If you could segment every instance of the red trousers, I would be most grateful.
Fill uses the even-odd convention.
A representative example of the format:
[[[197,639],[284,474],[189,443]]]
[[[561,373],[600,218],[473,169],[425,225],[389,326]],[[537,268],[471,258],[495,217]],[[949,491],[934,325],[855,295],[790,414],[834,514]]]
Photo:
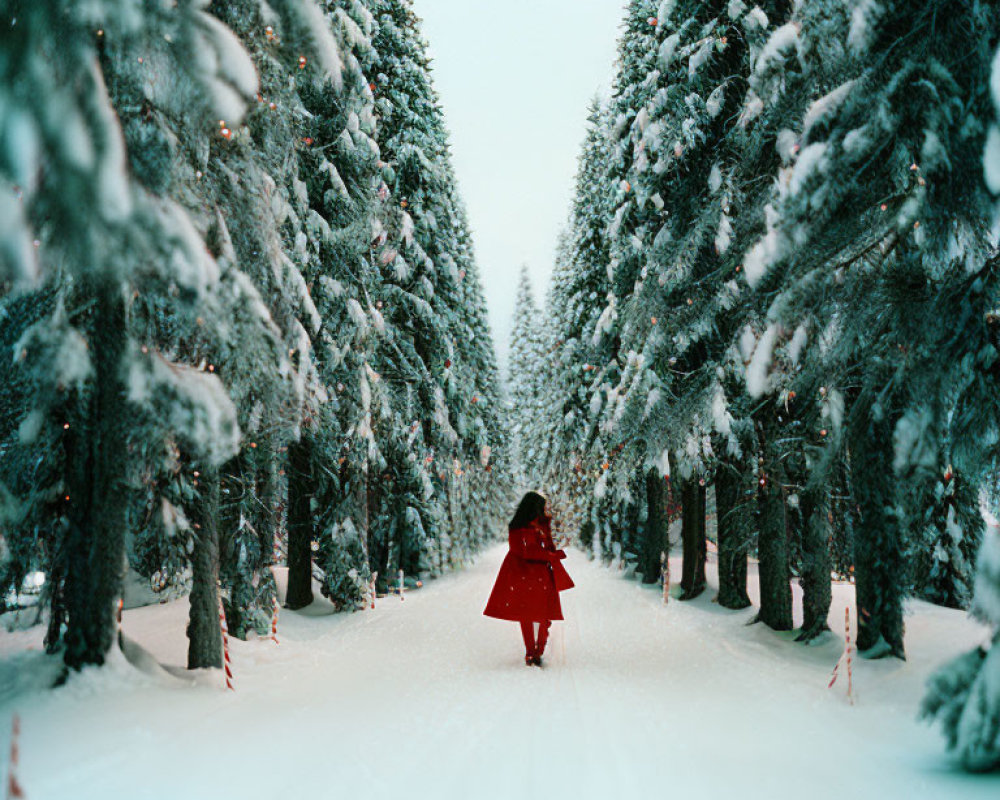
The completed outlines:
[[[544,621],[537,623],[539,626],[537,637],[537,641],[534,632],[534,623],[529,621],[521,621],[520,623],[523,638],[526,650],[526,655],[531,656],[535,655],[540,656],[544,654],[544,650],[547,642],[551,621]]]

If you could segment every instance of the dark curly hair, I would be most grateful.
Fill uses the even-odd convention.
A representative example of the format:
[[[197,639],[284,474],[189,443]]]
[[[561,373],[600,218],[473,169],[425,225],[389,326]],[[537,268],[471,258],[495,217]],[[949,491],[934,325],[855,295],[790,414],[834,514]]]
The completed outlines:
[[[524,496],[520,502],[514,515],[509,524],[509,530],[525,527],[533,521],[541,517],[545,512],[547,500],[542,494],[534,491],[529,491]]]

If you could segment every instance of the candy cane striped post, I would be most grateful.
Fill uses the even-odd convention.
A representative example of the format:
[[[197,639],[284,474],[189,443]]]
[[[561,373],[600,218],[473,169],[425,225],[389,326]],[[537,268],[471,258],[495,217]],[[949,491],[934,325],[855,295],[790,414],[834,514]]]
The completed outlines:
[[[843,653],[834,668],[830,681],[828,685],[828,689],[833,687],[838,677],[840,664],[845,662],[847,675],[847,694],[850,704],[854,704],[852,681],[852,647],[850,633],[850,614],[849,607],[845,609],[845,648]]]
[[[6,796],[7,800],[14,800],[21,799],[25,797],[23,790],[17,778],[17,770],[19,759],[19,746],[20,724],[19,716],[15,714],[12,719],[12,727],[10,755]]]
[[[271,631],[271,640],[276,644],[280,643],[277,637],[277,629],[279,610],[279,602],[277,594],[277,587],[273,602],[273,609]]]
[[[222,635],[223,643],[224,669],[227,689],[234,691],[233,678],[229,648],[228,627],[225,615],[223,601],[220,593],[218,600],[220,626]]]
[[[845,648],[847,676],[847,695],[850,702],[853,706],[854,702],[852,684],[852,660],[853,650],[850,633],[850,616],[849,607],[845,607]]]
[[[669,560],[665,551],[661,551],[661,571],[663,587],[663,601],[664,605],[668,604],[669,598],[670,579]]]
[[[17,769],[19,761],[19,746],[20,724],[19,715],[15,714],[12,719],[12,727],[10,757],[6,795],[7,800],[13,800],[25,797],[23,790],[17,778]]]
[[[378,573],[377,571],[373,573],[369,583],[370,601],[370,608],[375,610],[375,602],[377,594],[377,579]]]
[[[404,593],[405,584],[404,583],[404,570],[400,569],[398,574],[399,578],[399,593],[401,601],[405,600]]]

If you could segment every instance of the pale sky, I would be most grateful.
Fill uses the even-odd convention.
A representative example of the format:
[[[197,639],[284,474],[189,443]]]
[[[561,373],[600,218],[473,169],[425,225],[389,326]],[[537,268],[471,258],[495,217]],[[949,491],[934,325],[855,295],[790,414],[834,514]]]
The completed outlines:
[[[423,34],[429,43],[434,83],[440,95],[451,140],[459,188],[467,206],[488,305],[490,322],[504,374],[519,266],[527,264],[539,306],[547,292],[558,234],[567,217],[580,146],[583,140],[589,103],[595,93],[608,94],[624,0],[414,0],[414,11],[423,21]]]

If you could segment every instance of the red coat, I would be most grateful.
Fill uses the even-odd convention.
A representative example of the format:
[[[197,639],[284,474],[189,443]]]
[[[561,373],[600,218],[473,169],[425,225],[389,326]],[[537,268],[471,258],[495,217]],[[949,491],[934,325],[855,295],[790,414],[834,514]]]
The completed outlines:
[[[556,549],[547,527],[536,520],[524,528],[515,529],[509,532],[509,551],[503,562],[484,613],[488,616],[511,621],[542,621],[563,619],[558,593],[575,585],[560,562],[565,556],[565,552]]]

